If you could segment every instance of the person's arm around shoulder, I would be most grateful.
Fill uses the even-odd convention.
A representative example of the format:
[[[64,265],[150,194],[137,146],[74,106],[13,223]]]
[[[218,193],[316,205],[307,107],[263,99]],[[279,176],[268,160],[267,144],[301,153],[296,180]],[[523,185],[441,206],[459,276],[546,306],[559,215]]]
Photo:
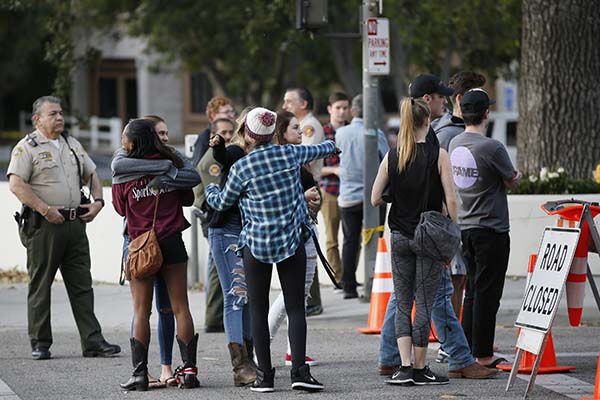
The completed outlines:
[[[373,186],[371,196],[371,203],[373,207],[376,207],[385,204],[382,198],[383,193],[385,189],[389,183],[388,166],[388,154],[386,154],[380,164],[378,172],[375,180]]]
[[[295,155],[298,164],[303,165],[311,161],[316,159],[323,158],[330,154],[339,154],[334,142],[330,140],[329,140],[317,145],[290,145]]]
[[[454,189],[454,185],[452,173],[452,168],[449,156],[446,150],[440,147],[438,162],[438,167],[445,198],[445,201],[448,213],[454,222],[458,222],[457,214],[458,208]]]
[[[165,174],[157,176],[149,183],[150,187],[155,188],[190,189],[196,186],[202,181],[196,169],[192,165],[192,163],[179,152],[175,150],[175,154],[183,161],[183,167],[178,169],[173,166],[175,172],[173,177],[171,174]],[[169,160],[162,160],[167,161],[172,162]]]
[[[171,160],[161,159],[136,159],[127,157],[127,152],[121,147],[115,154],[111,164],[112,175],[115,176],[137,174],[141,173],[151,175],[159,175],[167,173],[173,166]]]

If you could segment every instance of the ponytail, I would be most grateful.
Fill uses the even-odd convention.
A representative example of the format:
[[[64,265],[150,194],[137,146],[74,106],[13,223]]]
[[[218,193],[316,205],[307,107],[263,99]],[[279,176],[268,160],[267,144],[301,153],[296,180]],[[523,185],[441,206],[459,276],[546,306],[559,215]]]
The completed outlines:
[[[404,98],[400,104],[400,118],[401,122],[397,144],[398,166],[398,172],[400,173],[413,162],[416,154],[416,144],[415,135],[416,131],[424,125],[429,118],[430,112],[428,105],[422,99]]]

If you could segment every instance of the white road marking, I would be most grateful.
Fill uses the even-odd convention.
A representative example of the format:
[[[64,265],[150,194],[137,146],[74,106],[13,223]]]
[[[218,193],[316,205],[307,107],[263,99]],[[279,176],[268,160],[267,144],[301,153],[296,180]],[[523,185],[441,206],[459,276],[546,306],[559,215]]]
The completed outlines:
[[[20,400],[20,399],[10,388],[1,378],[0,381],[0,399],[3,400]]]

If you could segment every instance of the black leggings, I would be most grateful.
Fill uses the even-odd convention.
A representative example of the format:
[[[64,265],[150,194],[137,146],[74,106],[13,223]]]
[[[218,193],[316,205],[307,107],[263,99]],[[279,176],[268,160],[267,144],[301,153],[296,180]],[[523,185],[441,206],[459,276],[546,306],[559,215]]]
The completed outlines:
[[[288,318],[288,332],[292,358],[292,367],[297,368],[305,364],[306,340],[307,329],[306,325],[304,299],[304,292],[306,269],[306,257],[304,245],[300,245],[294,255],[278,263],[277,268],[283,294],[285,306]],[[268,324],[269,296],[272,273],[272,265],[258,261],[251,253],[247,246],[243,250],[243,260],[246,277],[252,322],[252,332],[259,368],[263,371],[270,371],[272,368],[270,348],[270,337]]]

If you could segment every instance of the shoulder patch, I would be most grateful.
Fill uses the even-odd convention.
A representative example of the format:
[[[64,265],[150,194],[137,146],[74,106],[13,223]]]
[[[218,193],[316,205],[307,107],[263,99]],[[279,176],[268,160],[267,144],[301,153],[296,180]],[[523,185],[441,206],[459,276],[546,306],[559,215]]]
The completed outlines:
[[[221,169],[220,165],[216,164],[211,164],[208,170],[209,174],[212,176],[213,176],[217,177],[221,175]]]
[[[310,125],[306,125],[303,130],[305,135],[308,137],[311,137],[314,133],[314,127]]]
[[[13,151],[12,156],[15,157],[19,157],[23,154],[24,150],[22,146],[17,146]]]

